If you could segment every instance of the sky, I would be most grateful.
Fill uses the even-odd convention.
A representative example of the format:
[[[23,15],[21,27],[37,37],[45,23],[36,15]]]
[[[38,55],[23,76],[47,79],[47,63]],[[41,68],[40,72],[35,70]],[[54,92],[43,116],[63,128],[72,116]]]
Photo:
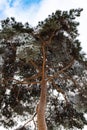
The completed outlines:
[[[87,54],[87,45],[86,41],[87,35],[86,37],[87,33],[87,0],[0,0],[0,20],[2,20],[8,17],[15,17],[17,21],[20,21],[24,23],[28,21],[31,26],[35,26],[39,23],[37,22],[43,20],[50,14],[52,14],[52,12],[54,12],[59,9],[62,10],[68,10],[72,8],[82,8],[84,9],[82,13],[80,18],[78,19],[80,23],[80,25],[78,29],[79,29],[79,34],[80,34],[79,38],[81,42],[81,46],[82,46],[84,52]],[[3,128],[2,130],[4,130]]]
[[[80,34],[79,38],[82,44],[81,43],[84,52],[87,54],[86,42],[87,28],[86,30],[87,17],[87,13],[86,0],[0,0],[0,20],[1,20],[8,17],[15,17],[17,21],[22,21],[23,23],[28,22],[29,22],[30,25],[34,26],[38,24],[38,21],[44,20],[47,16],[53,12],[54,12],[59,9],[64,10],[68,10],[72,8],[79,8],[79,7],[84,9],[80,18],[79,19],[80,25],[78,29]]]
[[[87,13],[86,0],[0,0],[0,20],[1,20],[8,17],[15,17],[17,21],[20,21],[24,23],[28,21],[31,26],[34,26],[38,24],[38,21],[44,20],[47,16],[53,12],[54,12],[59,9],[64,10],[68,10],[72,8],[79,8],[79,7],[84,9],[80,18],[78,19],[80,23],[79,30],[80,35],[79,38],[82,44],[81,43],[84,52],[87,53],[86,42],[87,28],[86,30],[87,20]]]

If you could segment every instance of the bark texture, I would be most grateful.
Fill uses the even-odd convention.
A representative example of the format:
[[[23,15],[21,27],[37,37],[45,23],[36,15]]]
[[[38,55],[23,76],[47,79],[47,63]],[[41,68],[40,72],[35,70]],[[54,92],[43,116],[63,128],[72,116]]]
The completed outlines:
[[[37,112],[37,116],[38,130],[47,130],[47,126],[45,118],[45,114],[46,104],[46,100],[47,96],[46,98],[47,94],[47,87],[45,77],[45,66],[46,62],[45,51],[45,45],[43,42],[42,51],[43,59],[42,72],[42,81],[41,88],[40,101],[38,105]]]

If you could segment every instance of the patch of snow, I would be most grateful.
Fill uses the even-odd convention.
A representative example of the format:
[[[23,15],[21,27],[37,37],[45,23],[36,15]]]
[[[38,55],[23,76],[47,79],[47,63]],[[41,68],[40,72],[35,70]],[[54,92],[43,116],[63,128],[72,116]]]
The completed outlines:
[[[53,95],[56,96],[58,95],[58,92],[55,90],[53,90]]]
[[[6,90],[5,94],[8,95],[9,95],[11,90],[10,89],[6,89]]]
[[[59,95],[58,99],[62,101],[66,100],[65,99],[63,95],[64,94],[59,93]]]

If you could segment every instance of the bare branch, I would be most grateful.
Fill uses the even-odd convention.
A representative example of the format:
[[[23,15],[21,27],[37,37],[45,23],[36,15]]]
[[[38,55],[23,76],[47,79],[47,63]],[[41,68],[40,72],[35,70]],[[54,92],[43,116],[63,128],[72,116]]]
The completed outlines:
[[[58,88],[58,84],[57,86],[54,82],[52,82],[53,84],[53,88],[54,86],[56,90],[62,94],[63,94],[64,97],[66,101],[67,104],[68,102],[65,92],[63,91],[64,90],[59,87]]]
[[[65,72],[63,71],[65,71],[69,68],[71,67],[74,62],[74,58],[69,64],[62,69],[57,73],[52,76],[51,76],[46,80],[47,82],[53,79],[54,78],[58,77],[60,73],[61,74]]]
[[[39,71],[40,71],[39,67],[37,66],[35,62],[31,59],[29,62]]]
[[[71,77],[65,73],[64,72],[65,76],[64,78],[69,79],[74,83],[75,87],[79,90],[80,87],[76,80],[75,80]]]
[[[36,112],[35,112],[31,119],[30,119],[22,126],[24,127],[30,122],[32,121],[37,114]]]

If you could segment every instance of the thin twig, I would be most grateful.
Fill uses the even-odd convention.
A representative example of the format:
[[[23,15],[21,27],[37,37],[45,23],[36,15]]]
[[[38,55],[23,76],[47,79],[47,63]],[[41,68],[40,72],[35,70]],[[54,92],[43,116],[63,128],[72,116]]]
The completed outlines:
[[[30,119],[22,126],[24,127],[30,122],[32,121],[37,114],[36,112],[35,112],[31,119]]]
[[[67,104],[68,102],[65,92],[63,91],[64,90],[59,87],[57,86],[59,85],[57,85],[53,82],[52,81],[53,85],[57,91],[63,94]]]
[[[74,58],[69,64],[62,69],[57,73],[52,76],[51,76],[46,80],[47,82],[53,79],[54,78],[58,77],[60,73],[61,74],[65,72],[63,71],[65,71],[69,68],[71,67],[74,62]]]
[[[33,60],[32,59],[29,61],[40,73],[40,69],[39,68]]]

